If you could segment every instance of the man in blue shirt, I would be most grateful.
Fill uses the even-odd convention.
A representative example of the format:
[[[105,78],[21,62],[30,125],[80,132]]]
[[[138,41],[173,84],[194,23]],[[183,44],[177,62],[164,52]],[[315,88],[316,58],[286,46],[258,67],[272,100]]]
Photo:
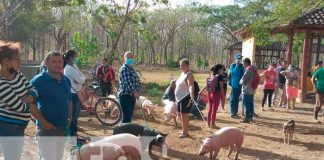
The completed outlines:
[[[244,67],[241,61],[242,61],[242,57],[241,54],[237,53],[235,56],[235,63],[231,64],[229,72],[229,84],[231,87],[232,88],[230,96],[230,114],[232,118],[238,118],[237,112],[238,114],[239,99],[241,92],[241,86],[239,82],[243,75],[245,71]]]
[[[124,64],[121,68],[119,72],[119,83],[120,87],[119,94],[119,99],[123,114],[122,119],[122,123],[130,123],[131,121],[134,108],[136,100],[139,96],[140,87],[140,83],[139,78],[137,74],[132,66],[134,65],[134,56],[135,55],[130,52],[125,52],[124,57],[125,62]]]
[[[36,133],[42,158],[47,159],[63,159],[63,153],[69,126],[70,126],[71,122],[72,113],[71,90],[71,84],[68,78],[64,76],[61,72],[63,68],[63,58],[61,54],[57,52],[50,52],[45,59],[45,63],[47,67],[47,70],[36,76],[31,80],[32,85],[35,87],[39,94],[36,100],[39,109],[42,115],[48,123],[47,127],[44,128],[40,122],[36,121],[37,129],[37,133]]]

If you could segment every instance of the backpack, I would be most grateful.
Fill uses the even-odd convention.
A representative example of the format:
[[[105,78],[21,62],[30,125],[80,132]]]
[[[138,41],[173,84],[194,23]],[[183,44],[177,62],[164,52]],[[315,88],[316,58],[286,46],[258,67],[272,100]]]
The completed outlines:
[[[216,88],[218,84],[218,80],[217,77],[213,77],[213,79],[210,75],[206,80],[206,88],[209,93],[214,93],[216,92]]]
[[[251,85],[252,89],[255,90],[257,89],[260,81],[260,77],[258,73],[256,68],[250,66],[246,69],[248,70],[252,70],[254,74]]]

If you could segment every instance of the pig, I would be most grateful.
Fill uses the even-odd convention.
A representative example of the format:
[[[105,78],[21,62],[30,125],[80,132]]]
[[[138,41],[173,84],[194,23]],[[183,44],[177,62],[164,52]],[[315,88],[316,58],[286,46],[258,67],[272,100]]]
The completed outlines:
[[[289,146],[291,140],[292,140],[295,128],[295,121],[293,120],[290,120],[286,121],[283,125],[283,130],[285,135],[284,138],[284,144],[286,144],[286,140]]]
[[[139,160],[141,159],[140,156],[142,150],[142,146],[139,137],[137,137],[133,135],[126,133],[122,133],[124,134],[113,135],[102,139],[97,141],[97,142],[101,142],[112,143],[117,145],[121,147],[125,153],[126,157],[127,157],[133,160]]]
[[[78,153],[76,153],[76,159],[79,160],[88,160],[95,159],[112,160],[120,160],[124,157],[126,160],[125,153],[121,147],[115,144],[109,143],[107,142],[97,141],[95,142],[91,142],[87,144],[84,145],[80,148]]]
[[[243,135],[243,131],[235,127],[224,127],[219,130],[212,135],[212,136],[205,139],[202,142],[201,149],[200,147],[199,154],[200,156],[204,155],[209,152],[210,152],[210,159],[216,159],[216,157],[220,149],[220,148],[229,146],[229,151],[227,157],[229,157],[230,156],[233,149],[236,149],[237,153],[236,152],[235,160],[236,160],[238,159],[238,155],[240,152],[242,144],[244,139]]]
[[[111,109],[112,107],[112,114],[115,118],[116,117],[120,114],[117,113],[119,113],[118,108],[117,106],[114,106],[114,104],[108,104]],[[118,102],[119,102],[118,98],[114,95],[109,95],[108,98],[110,98]]]
[[[136,136],[147,137],[155,137],[149,144],[148,149],[149,155],[152,155],[152,149],[153,145],[156,146],[161,147],[162,150],[162,145],[165,144],[165,139],[167,135],[168,134],[164,134],[153,129],[145,128],[144,126],[136,124],[130,123],[114,128],[113,135],[124,133],[128,133]]]
[[[167,100],[163,100],[162,102],[164,105],[164,110],[165,122],[169,122],[172,118],[173,119],[176,126],[178,126],[177,121],[177,107],[175,102]]]
[[[152,101],[151,101],[145,97],[144,96],[140,96],[136,101],[135,105],[134,114],[138,109],[142,108],[144,112],[148,115],[148,118],[153,119],[155,119],[153,113],[154,115],[154,111],[158,106],[157,104],[153,104]]]

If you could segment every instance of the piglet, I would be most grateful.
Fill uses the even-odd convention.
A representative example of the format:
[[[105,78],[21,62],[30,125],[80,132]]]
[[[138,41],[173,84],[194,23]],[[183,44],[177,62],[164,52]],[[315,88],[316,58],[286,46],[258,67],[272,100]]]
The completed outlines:
[[[167,100],[163,100],[164,108],[164,110],[165,122],[169,122],[172,119],[174,119],[175,124],[177,127],[177,120],[176,122],[177,114],[177,107],[175,102]]]
[[[119,146],[115,144],[99,141],[95,141],[97,142],[92,142],[84,145],[81,147],[79,152],[77,155],[77,160],[90,160],[94,159],[113,160],[119,160],[123,157],[126,158],[123,149]]]
[[[223,128],[222,128],[216,132],[210,137],[203,140],[202,143],[199,153],[200,156],[204,155],[209,152],[210,152],[210,159],[216,159],[216,157],[220,149],[220,148],[229,146],[229,151],[227,156],[229,157],[230,156],[233,149],[236,149],[237,153],[236,152],[235,160],[239,159],[238,158],[238,155],[240,152],[242,144],[244,139],[243,135],[243,131],[235,127],[225,127]]]
[[[142,150],[142,146],[139,137],[137,137],[133,135],[126,133],[122,133],[124,134],[120,134],[107,137],[98,141],[98,142],[102,142],[111,143],[115,144],[121,147],[125,153],[126,157],[130,157],[133,160],[139,160],[141,159],[140,156]]]

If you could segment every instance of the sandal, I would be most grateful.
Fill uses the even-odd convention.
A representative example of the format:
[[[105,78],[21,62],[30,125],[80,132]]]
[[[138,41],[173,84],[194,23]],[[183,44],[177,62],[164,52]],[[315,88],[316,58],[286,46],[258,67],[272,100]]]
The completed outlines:
[[[181,138],[186,138],[190,136],[186,134],[182,134],[178,137]]]

